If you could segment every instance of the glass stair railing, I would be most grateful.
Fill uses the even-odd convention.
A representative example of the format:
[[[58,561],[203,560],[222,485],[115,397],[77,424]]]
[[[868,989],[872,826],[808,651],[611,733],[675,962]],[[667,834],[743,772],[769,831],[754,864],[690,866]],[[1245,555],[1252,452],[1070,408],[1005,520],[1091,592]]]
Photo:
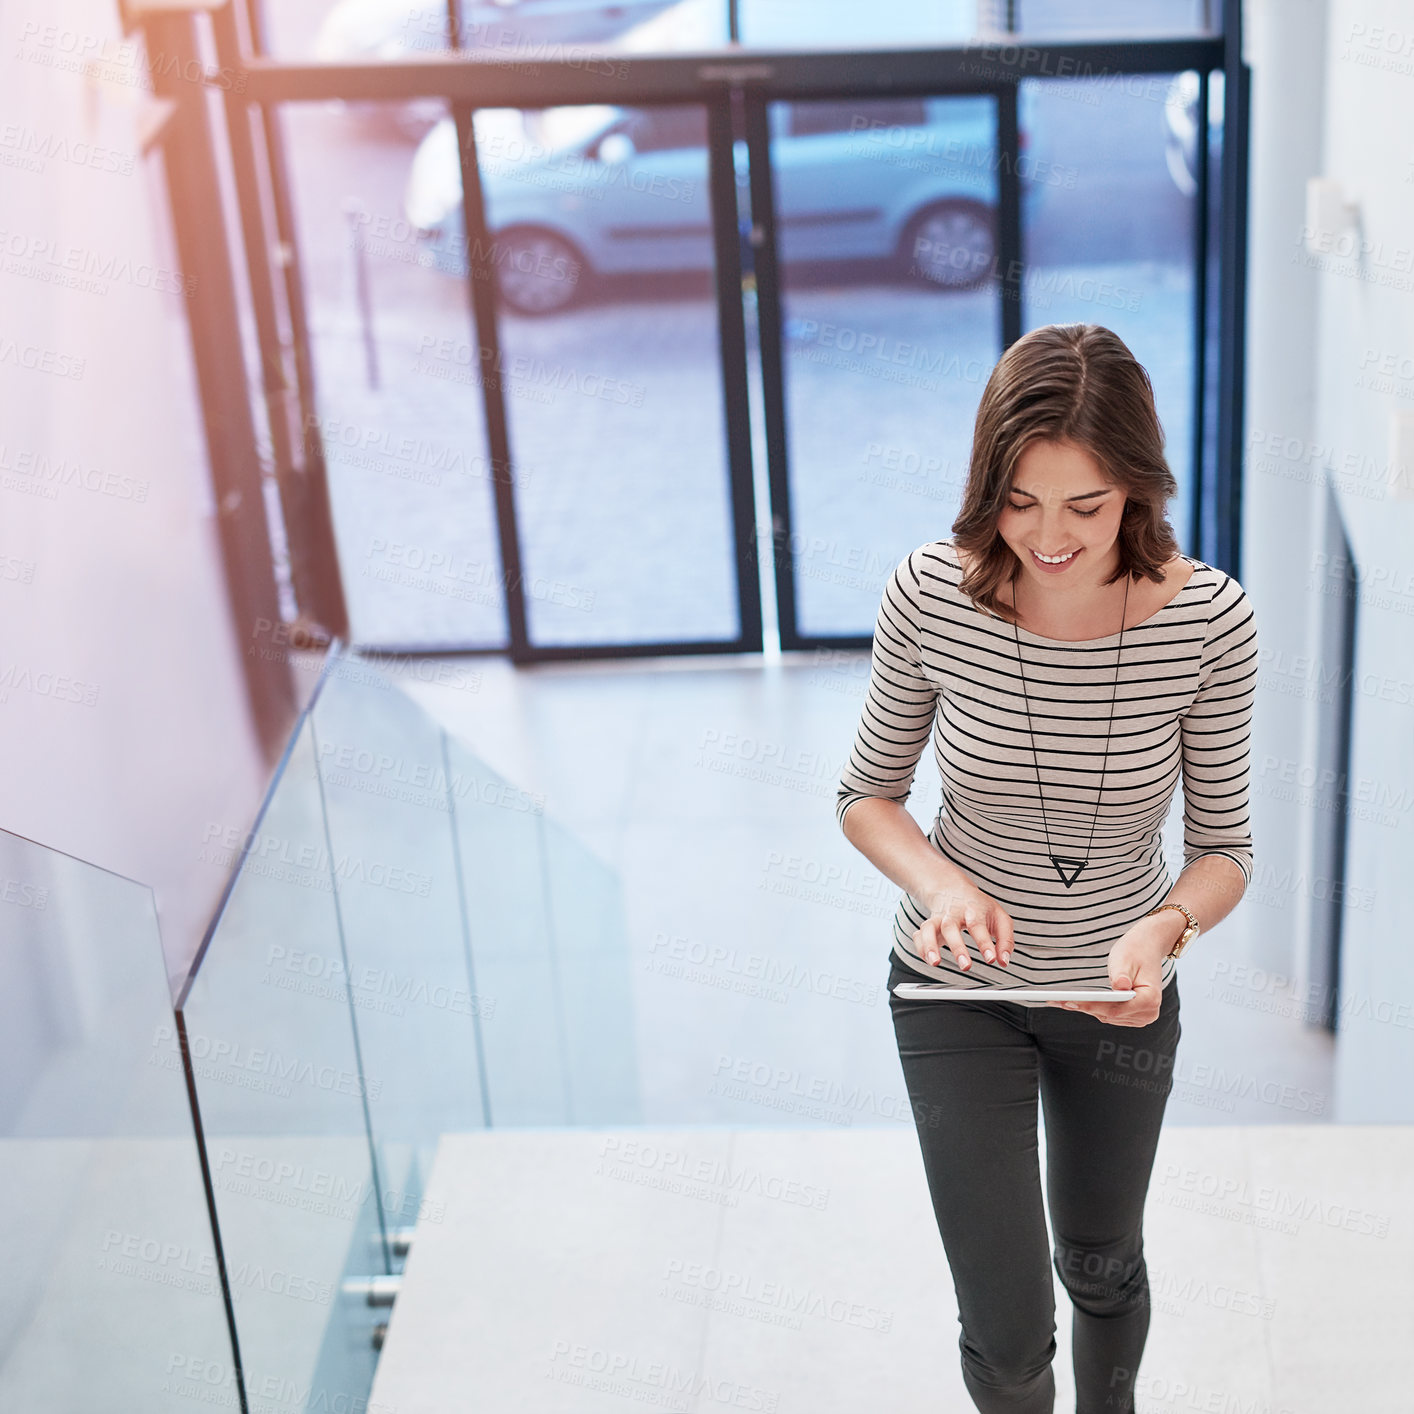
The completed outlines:
[[[626,929],[618,877],[530,795],[491,770],[374,667],[335,644],[235,864],[221,905],[174,1003],[168,990],[150,890],[5,834],[3,986],[0,990],[0,1195],[4,1195],[11,1278],[0,1290],[0,1408],[146,1413],[226,1406],[261,1414],[366,1408],[381,1339],[417,1222],[437,1222],[424,1193],[441,1135],[496,1126],[635,1125],[641,1116]]]

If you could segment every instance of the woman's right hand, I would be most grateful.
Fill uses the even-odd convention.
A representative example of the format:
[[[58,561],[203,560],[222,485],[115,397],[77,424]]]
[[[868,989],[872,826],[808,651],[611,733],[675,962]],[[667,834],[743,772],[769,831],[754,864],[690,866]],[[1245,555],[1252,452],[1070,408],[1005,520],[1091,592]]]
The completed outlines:
[[[985,961],[1007,965],[1014,947],[1012,920],[1002,905],[966,879],[960,884],[938,892],[929,899],[930,915],[913,937],[915,951],[929,965],[939,965],[943,949],[950,951],[961,969],[970,969],[972,960],[962,936],[964,928],[970,935]]]

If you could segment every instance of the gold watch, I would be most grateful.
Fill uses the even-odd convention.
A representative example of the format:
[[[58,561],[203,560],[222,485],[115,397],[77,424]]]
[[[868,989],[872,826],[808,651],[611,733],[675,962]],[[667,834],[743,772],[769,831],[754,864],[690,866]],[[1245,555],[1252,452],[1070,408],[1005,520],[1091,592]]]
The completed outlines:
[[[1200,930],[1199,922],[1193,913],[1181,903],[1169,902],[1160,905],[1144,916],[1152,916],[1166,909],[1174,909],[1181,912],[1187,920],[1187,926],[1165,958],[1178,958]]]

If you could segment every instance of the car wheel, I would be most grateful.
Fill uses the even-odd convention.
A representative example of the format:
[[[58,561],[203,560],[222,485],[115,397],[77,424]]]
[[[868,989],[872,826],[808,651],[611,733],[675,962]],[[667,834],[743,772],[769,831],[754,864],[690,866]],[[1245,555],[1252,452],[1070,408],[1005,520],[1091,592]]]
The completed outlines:
[[[501,299],[507,307],[521,315],[536,316],[555,313],[570,307],[580,295],[588,272],[582,256],[568,241],[550,231],[533,228],[517,228],[500,233],[494,239],[494,264]]]
[[[908,225],[900,254],[910,274],[935,287],[956,290],[972,289],[984,283],[993,272],[996,249],[994,213],[990,208],[974,202],[956,201],[937,204],[918,213]]]

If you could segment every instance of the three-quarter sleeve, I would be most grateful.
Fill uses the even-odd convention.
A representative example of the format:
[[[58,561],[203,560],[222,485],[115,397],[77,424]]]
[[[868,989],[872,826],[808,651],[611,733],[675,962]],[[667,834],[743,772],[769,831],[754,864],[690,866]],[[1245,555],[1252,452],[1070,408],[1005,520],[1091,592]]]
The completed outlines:
[[[892,799],[902,805],[908,799],[919,760],[930,735],[936,710],[938,687],[922,670],[919,651],[921,612],[920,554],[917,549],[897,564],[884,588],[874,631],[868,687],[857,730],[836,794],[836,813],[841,829],[849,807],[868,796]]]
[[[1253,849],[1249,809],[1251,723],[1257,677],[1258,652],[1255,614],[1245,593],[1236,580],[1224,574],[1210,602],[1208,624],[1199,673],[1200,685],[1192,705],[1180,719],[1184,805],[1184,868],[1203,855],[1220,854],[1236,862],[1249,884],[1253,873]]]

